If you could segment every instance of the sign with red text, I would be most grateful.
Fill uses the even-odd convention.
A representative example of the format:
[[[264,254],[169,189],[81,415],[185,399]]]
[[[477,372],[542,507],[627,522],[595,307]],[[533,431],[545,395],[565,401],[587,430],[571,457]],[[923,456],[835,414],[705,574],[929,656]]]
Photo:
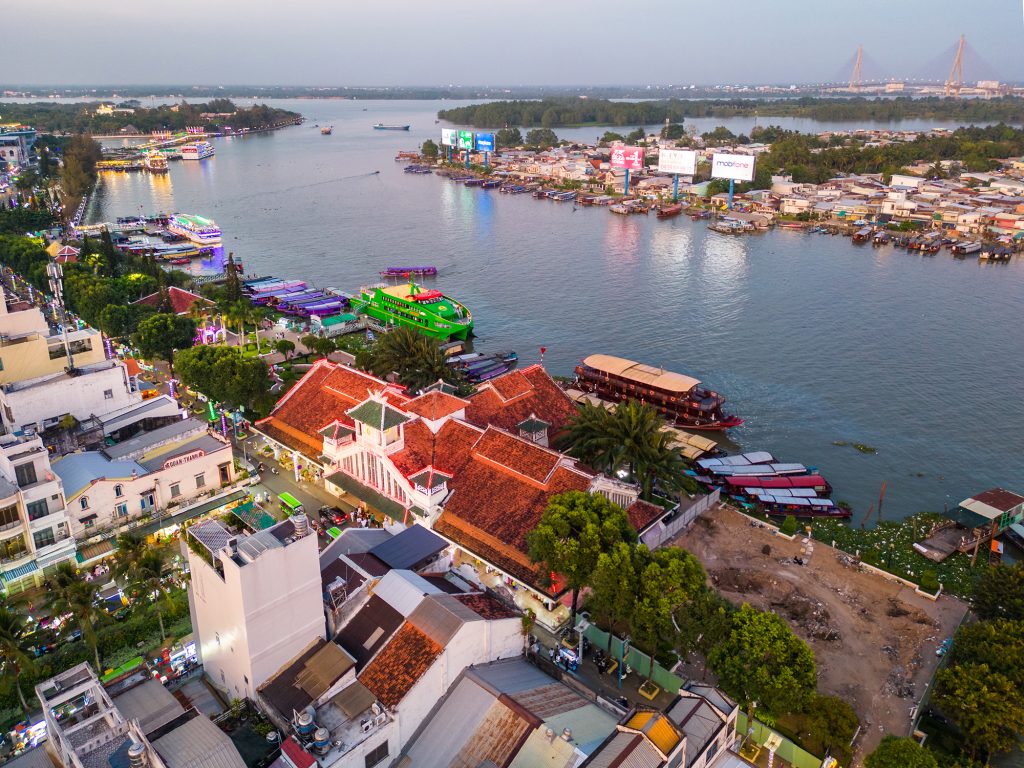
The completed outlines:
[[[162,468],[166,469],[184,464],[205,456],[205,451],[200,449],[169,459],[163,463]]]
[[[640,147],[618,146],[611,149],[610,166],[613,168],[621,168],[629,170],[638,170],[643,168],[644,153],[644,149]]]
[[[659,153],[659,157],[658,172],[685,175],[694,175],[696,167],[696,152],[691,150],[663,149]]]

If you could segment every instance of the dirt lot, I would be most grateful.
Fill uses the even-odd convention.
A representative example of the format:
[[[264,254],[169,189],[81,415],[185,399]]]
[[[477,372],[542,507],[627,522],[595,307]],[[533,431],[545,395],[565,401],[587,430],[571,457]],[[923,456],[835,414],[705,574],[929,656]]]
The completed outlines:
[[[809,560],[803,538],[789,541],[774,535],[770,529],[752,526],[749,518],[723,506],[708,513],[675,543],[693,552],[704,564],[715,586],[730,600],[777,612],[813,647],[817,661],[820,693],[839,696],[854,706],[863,726],[858,745],[860,758],[871,751],[885,732],[907,735],[911,708],[922,694],[937,664],[936,647],[954,630],[967,608],[961,601],[943,595],[936,603],[915,594],[912,589],[840,562],[845,554],[819,542],[812,542]],[[803,557],[806,565],[792,563],[793,557]]]

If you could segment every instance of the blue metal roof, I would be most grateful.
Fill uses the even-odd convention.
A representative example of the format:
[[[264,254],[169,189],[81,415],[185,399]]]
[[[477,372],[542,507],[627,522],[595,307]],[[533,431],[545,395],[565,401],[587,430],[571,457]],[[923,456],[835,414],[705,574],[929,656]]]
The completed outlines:
[[[423,526],[416,524],[396,535],[391,539],[374,547],[370,553],[393,569],[412,569],[444,550],[448,543]]]
[[[0,577],[7,584],[13,583],[26,576],[38,569],[38,564],[36,560],[32,561],[0,573]]]
[[[101,451],[88,451],[78,454],[68,455],[52,464],[53,471],[62,480],[67,500],[73,499],[95,480],[100,478],[113,479],[130,479],[134,470],[139,477],[148,474],[146,469],[134,461],[114,461],[107,458]]]

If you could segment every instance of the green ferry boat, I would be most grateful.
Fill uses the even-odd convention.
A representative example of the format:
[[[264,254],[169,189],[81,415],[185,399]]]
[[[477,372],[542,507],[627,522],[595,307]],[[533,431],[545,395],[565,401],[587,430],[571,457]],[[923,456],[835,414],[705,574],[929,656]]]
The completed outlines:
[[[466,340],[472,332],[473,322],[471,313],[464,305],[436,290],[426,289],[412,282],[391,286],[375,286],[361,289],[360,299],[353,301],[353,309],[386,324],[411,326],[425,335],[445,340],[453,339]]]

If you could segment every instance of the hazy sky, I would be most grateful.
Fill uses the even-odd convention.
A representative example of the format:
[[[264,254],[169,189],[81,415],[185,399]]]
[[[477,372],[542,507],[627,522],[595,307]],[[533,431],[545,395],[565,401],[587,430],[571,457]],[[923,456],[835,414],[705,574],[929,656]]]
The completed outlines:
[[[996,76],[1004,80],[1024,80],[1024,23],[1021,0],[743,0],[707,3],[687,0],[513,0],[509,2],[410,0],[179,0],[168,4],[153,0],[35,0],[28,5],[26,32],[5,31],[0,71],[2,84],[267,84],[334,85],[493,84],[802,83],[846,77],[857,44],[865,45],[864,76],[910,78],[927,72],[945,77],[952,60],[943,55],[963,32],[988,65],[965,63],[965,81]]]

